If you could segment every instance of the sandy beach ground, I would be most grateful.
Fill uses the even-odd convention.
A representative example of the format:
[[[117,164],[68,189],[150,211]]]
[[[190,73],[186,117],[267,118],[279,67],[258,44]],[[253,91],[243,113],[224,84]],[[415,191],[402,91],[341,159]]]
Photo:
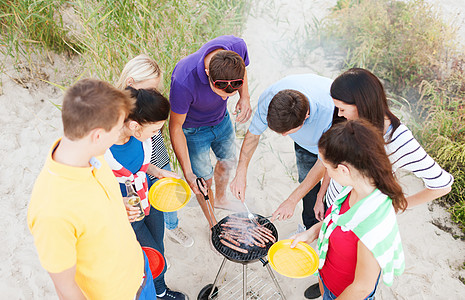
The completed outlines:
[[[60,112],[52,103],[61,103],[62,91],[52,86],[26,78],[23,71],[19,77],[10,59],[1,57],[5,62],[1,77],[0,144],[1,167],[0,185],[3,195],[0,207],[2,214],[0,221],[0,299],[57,299],[53,285],[47,273],[40,265],[26,222],[27,207],[34,181],[40,170],[50,146],[62,133]],[[300,73],[314,73],[333,78],[339,74],[338,59],[325,57],[321,48],[309,53],[302,60],[295,48],[299,41],[298,31],[314,17],[320,19],[328,13],[327,9],[337,2],[333,0],[295,1],[273,0],[269,1],[256,1],[248,18],[243,36],[248,45],[251,64],[248,69],[253,108],[256,104],[260,93],[268,86],[286,75]],[[396,279],[393,286],[387,287],[380,283],[376,299],[465,299],[465,286],[457,277],[464,276],[465,242],[453,238],[451,234],[441,230],[431,223],[447,223],[448,213],[438,206],[425,204],[405,212],[398,217],[406,256],[406,272]],[[298,185],[293,144],[290,138],[280,136],[268,130],[262,137],[250,165],[248,174],[247,201],[251,210],[264,216],[270,215],[278,206]],[[190,248],[185,248],[165,238],[166,255],[172,265],[166,274],[166,282],[171,289],[184,291],[194,300],[203,286],[213,282],[223,258],[211,251],[209,244],[208,226],[194,197],[186,207],[179,211],[180,225],[195,238],[195,244]],[[242,265],[227,262],[225,275],[221,277],[220,285],[224,296],[220,299],[241,299]],[[65,77],[72,81],[75,62],[59,56],[52,56],[53,62],[38,62],[41,71],[53,82],[62,82]],[[304,279],[290,279],[275,273],[278,281],[288,299],[303,299],[303,291],[318,279],[314,275]],[[249,288],[256,291],[265,286],[273,288],[272,282],[261,262],[248,264],[250,283],[257,277],[256,286]],[[465,2],[429,0],[436,5],[440,5],[447,17],[455,16],[454,22],[463,23],[465,11]],[[294,232],[301,221],[301,204],[292,219],[275,223],[280,239],[286,238]],[[402,175],[402,182],[407,192],[411,193],[420,188],[422,183],[408,175]],[[218,220],[232,212],[217,209],[215,213]],[[22,77],[25,84],[19,84],[14,78]],[[238,153],[242,139],[236,139]],[[230,108],[234,107],[236,99],[231,99]],[[465,35],[462,29],[460,35],[462,39]],[[233,201],[231,193],[227,196]]]

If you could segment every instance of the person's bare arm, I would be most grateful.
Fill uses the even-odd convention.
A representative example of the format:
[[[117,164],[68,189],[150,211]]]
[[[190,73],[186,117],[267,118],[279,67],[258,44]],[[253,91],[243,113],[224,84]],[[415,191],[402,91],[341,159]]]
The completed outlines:
[[[58,296],[60,300],[85,300],[86,298],[81,290],[77,284],[75,280],[76,268],[76,265],[70,268],[59,273],[54,273],[48,272],[54,284]]]
[[[319,233],[323,224],[321,221],[315,224],[307,230],[303,232],[294,235],[289,238],[293,240],[293,241],[289,247],[294,248],[298,243],[299,242],[304,242],[308,244],[309,244],[318,238]]]
[[[324,204],[326,191],[327,191],[330,182],[330,178],[326,170],[325,171],[324,176],[321,185],[320,189],[317,195],[317,197],[314,208],[315,218],[321,222],[324,218],[324,213],[325,213],[324,209],[325,205]]]
[[[237,113],[236,121],[242,123],[243,123],[247,122],[250,118],[252,114],[252,111],[250,101],[250,97],[248,89],[248,83],[247,70],[245,70],[244,79],[242,87],[238,90],[239,95],[239,99],[236,105],[235,109],[235,113]]]
[[[374,288],[381,269],[377,261],[370,250],[359,240],[357,247],[357,260],[355,272],[355,276],[354,280],[340,295],[337,299],[343,300],[346,299],[364,299],[372,292]]]
[[[439,189],[428,189],[426,188],[408,197],[406,197],[406,199],[408,203],[408,208],[411,208],[417,205],[428,202],[443,196],[447,194],[451,191],[451,187],[445,187],[447,188]]]
[[[236,174],[230,185],[231,192],[235,197],[243,202],[245,201],[245,194],[247,178],[247,169],[253,154],[258,146],[260,135],[255,135],[248,131],[247,130],[241,149],[238,165],[236,170]]]
[[[281,220],[285,220],[292,217],[296,206],[301,199],[319,182],[324,175],[325,171],[325,167],[319,159],[315,164],[310,170],[305,178],[302,182],[291,194],[278,208],[273,214],[271,219],[272,223],[275,219]]]
[[[182,129],[186,116],[186,114],[178,114],[172,111],[171,110],[170,117],[169,127],[171,143],[176,156],[180,164],[184,174],[184,176],[190,187],[195,194],[201,194],[197,186],[196,181],[197,176],[193,172],[191,167],[191,163],[189,157],[186,139]]]
[[[152,164],[149,164],[147,171],[147,175],[148,174],[155,177],[159,179],[167,177],[170,177],[178,179],[181,177],[179,175],[171,171],[162,169]]]

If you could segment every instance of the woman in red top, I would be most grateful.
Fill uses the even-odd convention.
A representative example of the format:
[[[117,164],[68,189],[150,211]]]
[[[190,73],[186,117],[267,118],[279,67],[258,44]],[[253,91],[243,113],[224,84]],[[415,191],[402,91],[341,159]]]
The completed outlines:
[[[320,289],[324,299],[373,299],[382,268],[384,282],[392,282],[390,276],[403,271],[403,254],[399,235],[397,243],[399,247],[393,258],[386,260],[371,243],[367,243],[366,234],[359,233],[374,233],[373,227],[367,225],[371,225],[378,211],[372,210],[376,201],[385,204],[376,209],[392,213],[385,219],[390,221],[389,225],[383,226],[376,225],[376,230],[382,234],[392,232],[398,233],[395,212],[406,209],[407,203],[401,188],[392,174],[392,168],[384,148],[384,141],[380,131],[368,122],[363,120],[352,120],[335,125],[322,136],[318,144],[320,157],[330,177],[348,188],[342,191],[340,196],[327,212],[325,220],[318,223],[306,231],[295,236],[291,248],[301,241],[311,243],[319,234],[320,264]],[[388,270],[396,258],[401,262],[401,266]],[[373,245],[391,244],[382,238]],[[359,215],[365,215],[361,219]]]

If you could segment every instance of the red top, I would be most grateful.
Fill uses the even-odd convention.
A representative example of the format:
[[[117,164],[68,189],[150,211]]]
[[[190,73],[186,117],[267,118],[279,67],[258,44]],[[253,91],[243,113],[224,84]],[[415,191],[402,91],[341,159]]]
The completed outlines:
[[[354,280],[357,259],[357,245],[359,238],[351,231],[343,232],[340,226],[337,226],[331,234],[329,238],[328,250],[325,263],[319,272],[325,284],[330,291],[338,297]],[[349,202],[350,192],[346,199],[341,206],[340,214],[345,213],[349,208]],[[330,214],[331,208],[327,211],[326,215]],[[331,220],[328,225],[332,223]]]

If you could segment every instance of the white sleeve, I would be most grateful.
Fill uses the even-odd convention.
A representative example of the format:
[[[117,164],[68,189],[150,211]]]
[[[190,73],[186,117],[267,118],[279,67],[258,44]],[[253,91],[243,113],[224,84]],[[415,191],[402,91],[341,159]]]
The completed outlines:
[[[387,140],[386,151],[393,166],[394,171],[400,168],[413,172],[417,177],[422,179],[425,185],[429,189],[439,189],[451,186],[453,182],[453,176],[444,170],[430,157],[413,136],[410,130],[405,125],[401,124],[395,131],[391,139]]]

